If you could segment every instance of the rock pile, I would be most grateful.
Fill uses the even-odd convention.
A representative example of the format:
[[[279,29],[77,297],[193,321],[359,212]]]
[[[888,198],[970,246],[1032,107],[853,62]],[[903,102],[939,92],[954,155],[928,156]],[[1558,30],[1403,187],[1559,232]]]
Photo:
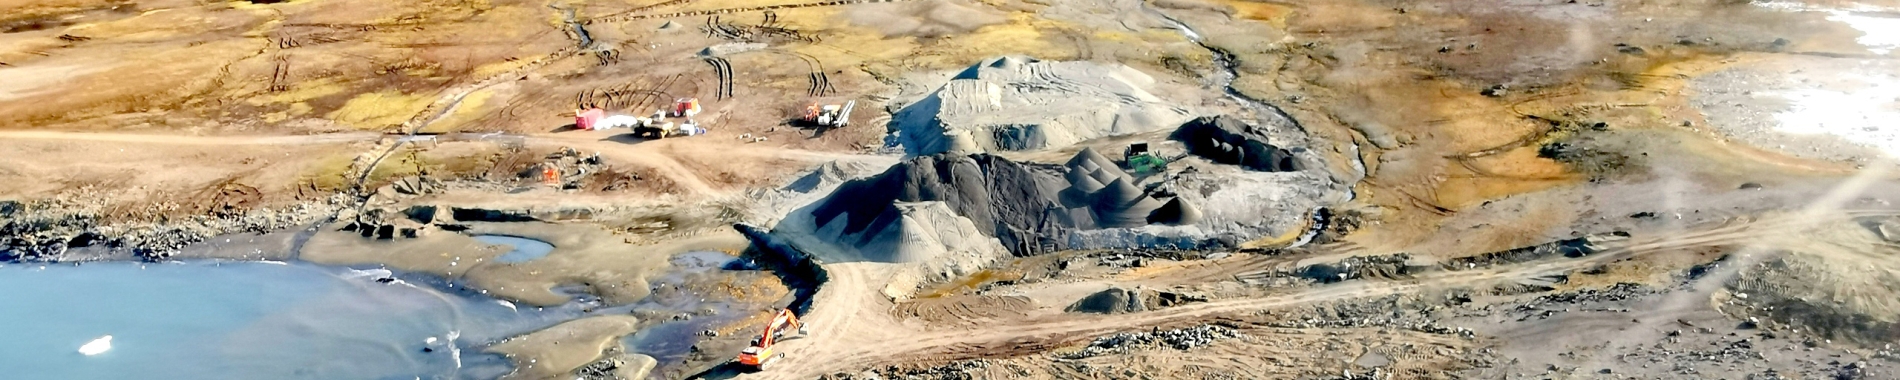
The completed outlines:
[[[604,358],[576,369],[575,373],[580,379],[589,380],[633,380],[646,379],[651,371],[657,366],[657,360],[649,356],[637,354],[620,354]]]
[[[179,205],[172,203],[152,205],[152,210],[125,215],[108,216],[102,206],[108,203],[90,194],[70,194],[31,202],[0,201],[0,262],[83,260],[99,257],[67,257],[71,248],[103,247],[106,255],[116,259],[165,260],[181,248],[214,236],[233,233],[278,231],[314,223],[326,217],[347,202],[347,197],[333,196],[326,201],[298,203],[278,209],[251,208],[236,212],[222,208],[215,208],[201,214],[180,216],[175,214]],[[130,257],[117,257],[129,253]]]
[[[861,372],[856,374],[840,373],[821,375],[816,379],[825,380],[933,380],[953,379],[957,380],[982,378],[978,372],[993,365],[987,360],[981,359],[974,359],[948,363],[943,365],[924,367],[911,367],[903,368],[892,366],[874,370]]]
[[[1074,312],[1104,314],[1116,314],[1140,312],[1149,309],[1138,291],[1130,290],[1117,287],[1113,287],[1087,296],[1065,309],[1069,312]]]
[[[1205,297],[1190,294],[1143,289],[1129,289],[1117,287],[1112,287],[1083,298],[1065,309],[1068,312],[1103,314],[1114,314],[1131,313],[1170,307],[1183,304],[1208,301]]]
[[[1242,337],[1240,333],[1230,328],[1213,325],[1200,325],[1191,327],[1169,330],[1160,330],[1144,333],[1120,333],[1095,339],[1087,347],[1075,352],[1057,355],[1063,359],[1074,360],[1110,354],[1127,353],[1131,348],[1144,347],[1164,347],[1180,350],[1187,350],[1208,345],[1217,341]]]

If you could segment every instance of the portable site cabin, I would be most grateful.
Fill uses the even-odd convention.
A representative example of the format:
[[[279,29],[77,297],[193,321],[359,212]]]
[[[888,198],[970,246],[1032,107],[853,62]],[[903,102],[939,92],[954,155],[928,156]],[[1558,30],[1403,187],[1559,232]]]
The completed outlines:
[[[696,115],[701,112],[701,108],[697,98],[681,98],[676,100],[672,116],[675,117],[691,117]]]
[[[576,127],[582,130],[595,130],[600,120],[606,116],[604,110],[596,108],[581,111],[577,111],[577,114],[575,123]]]

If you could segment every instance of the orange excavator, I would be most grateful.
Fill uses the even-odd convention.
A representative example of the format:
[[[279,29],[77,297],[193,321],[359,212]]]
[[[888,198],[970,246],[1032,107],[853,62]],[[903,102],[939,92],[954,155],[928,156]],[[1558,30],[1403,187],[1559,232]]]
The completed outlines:
[[[754,339],[749,347],[742,349],[736,360],[742,365],[759,370],[764,370],[772,363],[785,357],[784,352],[775,352],[774,346],[777,341],[782,338],[787,330],[795,330],[801,335],[806,334],[805,327],[789,309],[783,309],[767,324],[761,335]]]

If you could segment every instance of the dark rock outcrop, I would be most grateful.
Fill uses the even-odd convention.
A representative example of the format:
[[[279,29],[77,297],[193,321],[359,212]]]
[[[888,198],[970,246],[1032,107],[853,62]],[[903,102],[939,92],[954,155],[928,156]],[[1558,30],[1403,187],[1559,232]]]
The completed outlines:
[[[1303,170],[1306,166],[1285,149],[1272,145],[1263,131],[1236,118],[1223,115],[1198,118],[1183,125],[1170,137],[1174,140],[1181,141],[1188,147],[1190,153],[1218,163],[1236,165],[1259,171],[1282,172]]]

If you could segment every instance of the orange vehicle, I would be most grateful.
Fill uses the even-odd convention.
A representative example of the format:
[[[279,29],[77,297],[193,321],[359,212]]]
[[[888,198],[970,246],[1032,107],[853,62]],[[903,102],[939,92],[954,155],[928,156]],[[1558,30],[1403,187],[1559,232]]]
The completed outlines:
[[[777,341],[782,338],[786,330],[795,330],[801,335],[805,334],[805,327],[788,308],[779,312],[767,325],[763,332],[751,342],[750,346],[742,350],[737,359],[739,364],[759,370],[763,370],[776,361],[785,357],[784,353],[775,351],[774,346]]]

